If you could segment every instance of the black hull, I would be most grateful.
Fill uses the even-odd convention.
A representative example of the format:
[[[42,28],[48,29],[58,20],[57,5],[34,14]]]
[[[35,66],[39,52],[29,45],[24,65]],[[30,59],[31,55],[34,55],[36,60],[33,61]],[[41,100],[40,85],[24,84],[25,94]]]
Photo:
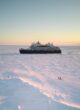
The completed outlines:
[[[51,51],[49,50],[43,51],[45,50],[29,50],[25,49],[21,49],[18,51],[22,54],[61,54],[61,50],[55,50]]]

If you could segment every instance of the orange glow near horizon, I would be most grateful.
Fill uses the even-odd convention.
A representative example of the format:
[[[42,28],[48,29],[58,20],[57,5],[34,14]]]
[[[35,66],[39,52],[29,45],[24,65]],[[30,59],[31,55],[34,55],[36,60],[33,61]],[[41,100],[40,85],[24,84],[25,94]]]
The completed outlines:
[[[23,34],[23,33],[19,35],[20,34],[15,35],[11,35],[6,37],[0,37],[0,44],[3,45],[7,45],[5,44],[10,45],[28,45],[32,43],[33,42],[41,41],[39,42],[43,43],[47,43],[50,42],[54,44],[61,45],[80,45],[80,39],[79,35],[80,37],[79,33],[68,33],[64,32],[66,33],[58,32],[60,33],[54,33],[49,32],[45,33],[27,33]]]

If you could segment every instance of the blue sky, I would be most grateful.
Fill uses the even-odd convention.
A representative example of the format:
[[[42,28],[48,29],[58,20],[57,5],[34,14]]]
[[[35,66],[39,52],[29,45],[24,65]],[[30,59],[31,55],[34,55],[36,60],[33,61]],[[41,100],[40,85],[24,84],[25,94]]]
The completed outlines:
[[[48,42],[46,41],[54,42],[54,41],[58,44],[63,44],[67,43],[78,44],[80,43],[80,0],[0,0],[0,31],[1,29],[0,36],[0,44],[19,44],[30,43],[30,42],[39,40],[42,42]],[[26,39],[26,43],[25,41]]]

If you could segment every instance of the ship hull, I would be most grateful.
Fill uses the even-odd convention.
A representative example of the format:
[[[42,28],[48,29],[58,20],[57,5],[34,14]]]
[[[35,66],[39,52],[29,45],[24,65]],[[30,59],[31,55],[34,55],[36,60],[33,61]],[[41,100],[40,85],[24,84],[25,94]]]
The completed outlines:
[[[54,51],[46,50],[33,50],[25,49],[21,49],[18,51],[22,54],[61,54],[61,50],[52,50]]]

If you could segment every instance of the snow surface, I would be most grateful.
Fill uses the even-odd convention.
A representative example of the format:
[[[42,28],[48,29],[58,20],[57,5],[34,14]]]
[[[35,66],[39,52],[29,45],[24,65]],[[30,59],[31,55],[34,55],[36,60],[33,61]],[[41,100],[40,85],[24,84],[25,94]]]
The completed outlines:
[[[79,110],[80,108],[80,47],[61,47],[62,51],[62,54],[46,54],[48,55],[42,54],[37,54],[32,55],[28,54],[23,55],[18,52],[20,47],[18,46],[0,46],[0,110]],[[61,78],[61,79],[59,78],[60,76]]]

